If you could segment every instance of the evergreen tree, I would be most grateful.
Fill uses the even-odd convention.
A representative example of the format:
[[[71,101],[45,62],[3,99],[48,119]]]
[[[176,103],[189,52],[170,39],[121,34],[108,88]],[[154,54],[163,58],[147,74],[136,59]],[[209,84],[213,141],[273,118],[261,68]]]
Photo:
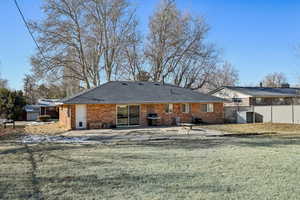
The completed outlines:
[[[11,91],[5,88],[0,88],[0,118],[6,118],[16,120],[20,120],[22,117],[23,109],[26,104],[26,101],[22,91]]]

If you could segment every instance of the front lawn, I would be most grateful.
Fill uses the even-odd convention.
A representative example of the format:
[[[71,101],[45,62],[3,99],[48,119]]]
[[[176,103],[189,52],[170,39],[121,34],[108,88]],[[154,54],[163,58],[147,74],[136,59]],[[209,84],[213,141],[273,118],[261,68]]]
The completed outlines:
[[[0,146],[0,199],[140,199],[238,199],[299,199],[300,195],[299,183],[300,179],[300,138],[259,136],[255,137],[206,137],[195,139],[149,141],[145,142],[102,145],[48,144],[28,145],[1,141]]]
[[[222,131],[230,133],[249,134],[299,134],[300,136],[300,124],[294,124],[274,123],[257,123],[253,124],[252,123],[248,124],[227,124],[213,125],[201,126],[204,128],[215,130]]]

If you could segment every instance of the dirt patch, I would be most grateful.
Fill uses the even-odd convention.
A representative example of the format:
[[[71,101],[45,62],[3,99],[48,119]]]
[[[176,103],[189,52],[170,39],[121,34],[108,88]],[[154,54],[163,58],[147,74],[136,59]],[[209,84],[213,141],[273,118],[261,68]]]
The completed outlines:
[[[54,135],[63,133],[67,131],[69,129],[67,129],[58,122],[54,123],[53,123],[38,125],[29,125],[25,127],[25,133],[28,134],[41,134]]]

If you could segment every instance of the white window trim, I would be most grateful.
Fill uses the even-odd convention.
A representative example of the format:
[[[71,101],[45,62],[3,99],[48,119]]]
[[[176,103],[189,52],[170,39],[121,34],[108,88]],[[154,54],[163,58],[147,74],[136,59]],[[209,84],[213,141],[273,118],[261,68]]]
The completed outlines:
[[[173,104],[165,104],[168,105],[168,111],[166,112],[166,111],[165,109],[165,113],[171,114],[169,113],[173,113]]]
[[[214,104],[209,104],[207,105],[211,105],[211,111],[206,111],[209,112],[214,112]]]
[[[182,111],[182,107],[181,109],[182,113],[189,113],[190,111],[190,104],[186,103],[183,103],[181,106],[185,105],[185,111]]]
[[[214,111],[214,104],[212,103],[208,103],[203,105],[206,105],[206,110],[202,112],[209,113],[215,112]],[[210,104],[212,107],[211,108],[213,109],[209,110],[209,108]]]

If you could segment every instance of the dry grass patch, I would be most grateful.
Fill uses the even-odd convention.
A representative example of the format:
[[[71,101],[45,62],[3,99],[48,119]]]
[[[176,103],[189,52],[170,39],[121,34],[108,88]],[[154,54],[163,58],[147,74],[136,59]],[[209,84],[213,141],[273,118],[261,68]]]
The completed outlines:
[[[54,123],[52,123],[40,125],[29,125],[25,127],[25,133],[30,134],[48,134],[53,135],[62,133],[67,131],[69,129],[67,129],[58,122]]]
[[[213,125],[209,125],[204,127],[206,128],[221,131],[232,133],[245,134],[296,134],[300,133],[300,124],[293,124],[273,123],[259,123],[255,124],[233,124]]]

